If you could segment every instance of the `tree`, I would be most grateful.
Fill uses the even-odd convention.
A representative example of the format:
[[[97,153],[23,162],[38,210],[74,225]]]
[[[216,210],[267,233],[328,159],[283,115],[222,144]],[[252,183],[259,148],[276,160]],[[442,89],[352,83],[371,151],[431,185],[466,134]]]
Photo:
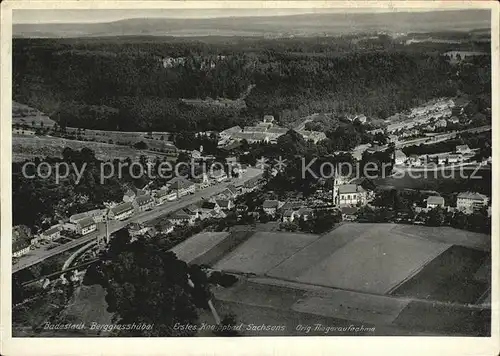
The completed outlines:
[[[196,325],[197,321],[197,315],[193,290],[189,285],[188,266],[177,258],[172,252],[164,252],[155,241],[148,241],[140,239],[130,243],[130,237],[127,230],[122,230],[115,235],[103,257],[103,264],[102,269],[105,282],[104,286],[107,292],[108,311],[116,313],[119,324],[142,323],[152,324],[155,326],[150,330],[123,331],[126,335],[147,336],[186,336],[193,335],[196,331],[190,330],[178,330],[174,328],[175,323]]]
[[[143,141],[139,141],[141,142],[138,142],[134,144],[134,148],[141,150],[144,150],[148,148],[148,145]]]
[[[427,214],[426,221],[426,225],[431,226],[442,226],[442,225],[444,221],[444,211],[440,207],[436,207],[436,208],[430,210]]]

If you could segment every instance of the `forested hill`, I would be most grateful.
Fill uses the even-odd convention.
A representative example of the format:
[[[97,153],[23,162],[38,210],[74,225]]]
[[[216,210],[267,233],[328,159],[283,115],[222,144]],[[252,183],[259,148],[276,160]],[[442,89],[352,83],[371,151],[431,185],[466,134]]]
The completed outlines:
[[[449,11],[415,12],[360,13],[303,14],[299,15],[258,17],[227,17],[203,19],[179,19],[165,18],[129,19],[107,23],[67,24],[62,23],[54,24],[14,24],[13,29],[13,35],[17,37],[78,37],[143,35],[160,36],[170,35],[181,36],[201,36],[212,35],[235,36],[280,36],[297,35],[301,36],[334,35],[353,33],[378,31],[397,32],[426,32],[433,31],[470,30],[480,28],[490,28],[490,10],[451,10]]]
[[[283,123],[316,112],[363,113],[370,117],[382,119],[432,98],[467,93],[487,100],[490,96],[491,72],[489,55],[478,57],[458,67],[451,65],[441,54],[456,45],[438,44],[431,48],[418,45],[406,46],[397,44],[386,36],[380,36],[374,40],[354,44],[344,39],[324,39],[312,38],[240,41],[213,44],[189,41],[141,40],[116,42],[89,40],[36,40],[16,39],[13,44],[13,99],[47,113],[62,126],[117,130],[192,131],[219,130],[238,124],[243,125],[266,114],[273,114]],[[256,86],[245,99],[246,108],[215,106],[190,106],[180,102],[180,98],[238,98],[252,83]],[[166,68],[161,61],[165,58],[183,59],[177,64]]]

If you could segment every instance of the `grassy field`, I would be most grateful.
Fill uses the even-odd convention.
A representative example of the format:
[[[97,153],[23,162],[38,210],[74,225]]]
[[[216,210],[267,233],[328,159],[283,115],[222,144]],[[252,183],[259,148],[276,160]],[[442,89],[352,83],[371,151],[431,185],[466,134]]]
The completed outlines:
[[[227,255],[216,264],[214,268],[228,271],[248,273],[263,274],[265,273],[299,250],[319,237],[316,235],[285,233],[257,232],[247,241],[238,247],[231,253]]]
[[[380,294],[384,294],[450,246],[449,245],[427,241],[420,239],[406,237],[390,232],[390,225],[384,225],[369,229],[369,233],[359,237],[332,253],[326,259],[314,261],[307,259],[309,267],[304,264],[303,274],[294,279],[301,282]],[[314,251],[324,250],[323,246],[318,247],[313,244],[308,247],[307,257],[315,255]]]
[[[206,253],[220,243],[229,236],[229,232],[202,232],[191,237],[173,248],[171,251],[175,253],[179,259],[187,263],[191,263],[195,259],[201,256]]]
[[[157,155],[145,151],[133,149],[129,147],[103,143],[69,140],[55,137],[37,136],[31,137],[14,135],[12,138],[12,157],[13,161],[19,161],[30,160],[36,157],[42,158],[47,156],[54,157],[62,157],[62,151],[66,146],[74,150],[80,150],[85,147],[92,149],[95,153],[97,158],[105,160],[113,159],[117,158],[122,159],[129,157],[133,160],[138,160],[141,155],[149,157],[154,157]]]
[[[417,274],[412,278],[390,293],[393,295],[400,296],[409,296],[424,299],[438,300],[450,302],[467,303],[475,303],[487,290],[491,284],[488,277],[487,280],[475,278],[476,272],[483,266],[484,261],[488,259],[488,254],[482,251],[475,250],[459,246],[452,246],[426,266]]]
[[[448,243],[485,251],[491,251],[491,236],[486,234],[472,232],[464,230],[456,229],[449,227],[430,227],[414,225],[393,225],[392,232],[411,237],[419,237],[438,242]]]

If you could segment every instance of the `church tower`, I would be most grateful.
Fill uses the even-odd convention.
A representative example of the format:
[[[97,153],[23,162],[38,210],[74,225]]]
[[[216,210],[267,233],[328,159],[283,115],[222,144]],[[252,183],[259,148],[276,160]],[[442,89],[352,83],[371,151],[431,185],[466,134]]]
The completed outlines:
[[[340,183],[340,178],[339,178],[337,170],[335,170],[334,178],[334,182],[332,192],[333,204],[335,205],[339,205],[339,200],[338,191]]]

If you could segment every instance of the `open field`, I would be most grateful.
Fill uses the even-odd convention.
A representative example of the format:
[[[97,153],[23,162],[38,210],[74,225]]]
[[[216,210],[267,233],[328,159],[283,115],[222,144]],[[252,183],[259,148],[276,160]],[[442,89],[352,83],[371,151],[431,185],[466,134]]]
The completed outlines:
[[[142,154],[148,157],[154,157],[157,155],[144,151],[134,149],[130,147],[104,143],[70,140],[55,137],[39,136],[26,137],[16,135],[12,137],[12,157],[13,161],[20,161],[29,160],[38,157],[42,158],[47,156],[54,157],[62,157],[62,151],[66,146],[74,150],[80,150],[85,147],[93,150],[98,159],[108,160],[117,158],[122,159],[129,157],[134,161],[139,159]]]
[[[227,232],[203,232],[193,236],[171,249],[171,251],[175,253],[179,259],[187,263],[191,263],[195,259],[201,256],[206,253],[228,237],[229,233]]]
[[[459,302],[473,302],[485,292],[488,284],[488,278],[479,278],[470,286],[471,292],[464,291],[463,287],[484,262],[485,252],[469,250],[470,245],[486,247],[489,236],[448,228],[431,228],[427,227],[391,224],[364,224],[348,223],[342,225],[328,234],[319,237],[314,235],[257,232],[233,251],[225,255],[214,267],[229,272],[248,273],[307,284],[338,288],[375,294],[385,294],[402,286],[416,273],[433,276],[425,285],[417,285],[415,292],[407,285],[409,292],[402,295],[423,298],[430,293],[433,299],[448,301],[451,295],[463,291],[462,295],[457,295],[451,300]],[[454,244],[466,246],[445,252]],[[471,260],[471,270],[465,269],[466,259]],[[481,291],[473,292],[472,286],[482,286]],[[462,257],[465,261],[459,262]]]
[[[487,290],[490,284],[490,278],[476,278],[476,272],[483,266],[483,262],[489,258],[485,252],[471,249],[459,246],[453,246],[436,258],[426,266],[412,278],[391,292],[391,295],[402,296],[409,296],[422,299],[440,300],[444,301],[466,303],[475,303]],[[479,277],[483,274],[489,275],[491,272],[483,272]]]
[[[122,144],[131,146],[139,142],[144,142],[151,148],[163,150],[164,149],[173,148],[172,143],[168,141],[171,135],[169,132],[151,132],[151,135],[148,135],[148,132],[143,132],[137,131],[133,132],[129,131],[112,131],[88,129],[82,130],[75,128],[66,128],[66,132],[69,134],[77,134],[87,139],[91,139],[100,142],[115,144]]]
[[[226,256],[215,265],[214,268],[229,271],[260,274],[265,273],[285,259],[289,257],[303,247],[317,239],[317,235],[298,234],[290,233],[279,233],[257,232],[247,241],[238,247],[231,253]]]
[[[475,326],[474,335],[485,335],[488,331],[479,326],[488,318],[488,309],[469,307],[451,304],[414,301],[410,299],[380,296],[284,281],[268,278],[250,278],[241,280],[235,287],[215,290],[215,306],[221,314],[232,312],[236,314],[238,323],[260,325],[279,325],[285,328],[281,331],[243,331],[244,335],[270,336],[275,335],[314,335],[318,336],[349,335],[371,335],[375,336],[386,335],[464,335]],[[352,330],[325,330],[325,327],[362,327],[366,329],[359,332]],[[308,331],[299,327],[308,325],[312,328]],[[319,323],[323,328],[314,328]],[[365,330],[374,326],[375,330]]]
[[[423,266],[449,247],[448,244],[436,243],[416,238],[411,238],[392,233],[386,229],[377,228],[371,229],[369,234],[364,234],[331,254],[326,258],[310,264],[310,268],[304,265],[303,273],[294,279],[301,282],[380,294],[385,293]],[[308,256],[315,255],[312,251],[319,251],[318,247],[313,244],[307,248],[313,250],[308,252]],[[276,274],[270,273],[276,278]]]
[[[449,227],[430,227],[415,225],[393,225],[392,231],[395,233],[412,237],[421,237],[433,241],[447,243],[476,249],[484,251],[491,251],[491,237],[490,235],[462,230]]]

